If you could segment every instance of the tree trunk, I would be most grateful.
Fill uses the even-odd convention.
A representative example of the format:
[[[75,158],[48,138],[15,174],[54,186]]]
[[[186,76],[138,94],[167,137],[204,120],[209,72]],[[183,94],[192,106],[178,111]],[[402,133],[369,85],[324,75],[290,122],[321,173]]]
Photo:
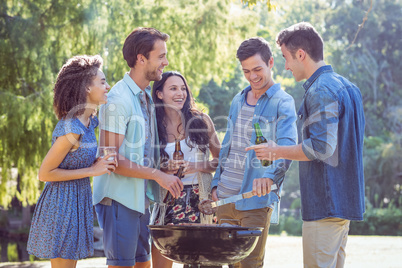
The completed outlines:
[[[22,241],[18,241],[17,243],[17,247],[18,257],[20,262],[29,261],[29,255],[27,251],[27,243]]]
[[[23,206],[22,209],[22,221],[21,226],[22,228],[29,227],[31,223],[31,213],[30,211],[31,207],[28,203],[27,206]]]
[[[0,244],[1,250],[1,254],[0,261],[3,262],[8,262],[8,241],[6,241],[6,240],[2,238]]]

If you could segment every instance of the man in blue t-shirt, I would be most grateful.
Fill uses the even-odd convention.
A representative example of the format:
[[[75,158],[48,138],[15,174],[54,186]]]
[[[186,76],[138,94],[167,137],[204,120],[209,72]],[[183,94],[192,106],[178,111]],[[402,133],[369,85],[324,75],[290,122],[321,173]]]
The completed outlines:
[[[94,178],[93,202],[97,213],[99,223],[103,230],[104,249],[109,267],[120,266],[151,267],[151,261],[149,231],[147,227],[149,223],[149,199],[156,201],[160,186],[168,190],[175,198],[179,196],[184,186],[178,177],[159,171],[159,152],[154,103],[151,98],[149,85],[151,81],[157,81],[161,79],[164,67],[168,66],[166,42],[170,36],[152,28],[137,28],[126,38],[123,48],[123,56],[131,70],[109,91],[107,104],[101,106],[99,114],[100,128],[100,144],[106,146],[115,146],[118,151],[118,168],[110,174],[106,174]]]

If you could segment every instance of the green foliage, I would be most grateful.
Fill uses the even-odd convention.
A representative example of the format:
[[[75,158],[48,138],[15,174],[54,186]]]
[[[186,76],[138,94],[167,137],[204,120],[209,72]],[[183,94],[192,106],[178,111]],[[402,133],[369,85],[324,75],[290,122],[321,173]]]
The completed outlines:
[[[374,208],[369,204],[364,216],[364,221],[351,221],[349,235],[377,235],[400,236],[402,235],[402,211],[398,208],[392,205],[389,208],[383,209]],[[279,223],[278,225],[271,225],[269,232],[271,234],[280,234],[284,233],[295,236],[302,236],[302,226],[303,222],[300,216],[300,209],[285,209],[281,211]]]
[[[370,5],[370,1],[328,1],[330,0],[303,1],[287,0],[278,4],[276,12],[269,13],[259,10],[260,24],[264,26],[259,28],[259,34],[271,43],[275,62],[274,69],[274,77],[276,81],[281,83],[282,87],[295,98],[296,107],[299,107],[304,91],[300,83],[295,82],[291,72],[285,70],[284,62],[280,50],[275,48],[275,38],[279,30],[301,21],[307,21],[313,24],[322,35],[324,40],[324,49],[326,62],[332,65],[336,71],[358,85],[362,93],[366,119],[366,135],[364,153],[364,168],[366,188],[366,198],[376,207],[386,207],[392,200],[396,206],[400,208],[402,169],[401,165],[402,117],[401,101],[402,97],[402,80],[398,72],[401,68],[401,59],[402,43],[400,42],[402,19],[400,15],[401,3],[397,1],[389,1],[385,0],[375,1],[372,11],[368,14],[368,18],[355,43],[349,50],[344,50],[350,45],[363,18]],[[298,197],[297,189],[287,186],[296,185],[297,175],[288,174],[284,189],[283,204],[289,205]],[[374,139],[378,142],[374,147]]]
[[[0,56],[2,63],[0,67],[0,206],[7,208],[15,195],[25,205],[35,203],[43,184],[37,180],[37,171],[41,162],[50,146],[52,132],[57,120],[52,111],[53,85],[58,71],[67,59],[77,54],[100,54],[104,59],[104,71],[111,86],[120,79],[128,69],[121,52],[125,38],[136,27],[155,27],[171,36],[168,46],[169,69],[181,71],[186,77],[196,96],[200,85],[214,78],[227,79],[235,65],[234,51],[238,43],[250,34],[255,35],[258,19],[248,9],[232,8],[230,1],[210,0],[206,1],[186,0],[165,1],[159,0],[147,1],[143,0],[133,1],[112,0],[110,1],[88,0],[57,1],[49,0],[23,1],[6,0],[0,3]],[[19,179],[12,174],[16,169]]]
[[[109,1],[106,13],[108,20],[106,32],[98,39],[105,40],[105,49],[108,53],[106,59],[107,78],[112,82],[120,80],[127,68],[121,52],[125,37],[136,27],[140,26],[149,27],[154,27],[170,35],[168,43],[168,55],[169,65],[165,70],[176,70],[181,72],[187,79],[195,96],[198,96],[198,89],[201,84],[212,79],[226,79],[231,73],[235,59],[234,52],[238,43],[247,35],[255,33],[254,26],[258,23],[257,18],[253,17],[251,12],[237,8],[232,8],[228,0],[223,1],[213,0],[204,1],[184,0],[176,1],[141,1],[133,7],[132,3],[119,1]]]
[[[223,81],[220,87],[214,80],[210,80],[208,84],[201,87],[197,101],[204,103],[209,107],[209,115],[213,121],[218,132],[226,132],[227,123],[227,119],[231,102],[234,96],[246,87],[247,83],[245,82],[243,74],[241,70],[237,68],[234,74],[234,77],[228,81]]]
[[[273,4],[272,4],[270,0],[259,0],[260,3],[265,3],[265,4],[268,9],[268,11],[270,11],[277,6]],[[241,0],[242,3],[250,7],[251,8],[255,6],[256,4],[257,6],[257,0]]]
[[[240,1],[218,0],[199,1],[195,0],[108,1],[90,0],[55,1],[51,0],[21,1],[8,0],[0,2],[0,130],[0,206],[7,207],[13,196],[31,204],[36,201],[41,186],[36,177],[37,170],[50,145],[51,134],[56,122],[52,109],[52,88],[58,71],[67,58],[79,54],[100,54],[104,59],[104,71],[111,86],[118,81],[128,69],[120,51],[125,38],[136,26],[155,27],[171,36],[168,45],[169,66],[165,70],[178,70],[186,76],[195,97],[206,106],[219,131],[225,131],[229,106],[233,96],[247,85],[238,66],[235,54],[238,46],[244,39],[257,35],[261,36],[270,42],[275,62],[273,73],[275,81],[281,83],[283,89],[293,96],[298,108],[304,93],[301,83],[296,83],[291,73],[287,71],[280,51],[275,44],[276,34],[282,29],[300,21],[310,21],[323,36],[325,47],[325,60],[338,72],[359,86],[363,96],[366,119],[366,133],[364,155],[367,200],[376,208],[400,207],[402,202],[401,175],[402,92],[401,59],[402,44],[400,40],[402,22],[400,1],[379,0],[374,2],[374,6],[354,45],[345,51],[352,41],[369,5],[369,1],[295,0],[277,1],[241,1],[248,7],[240,5]],[[297,207],[299,197],[297,163],[293,163],[285,182],[282,207]],[[268,12],[265,4],[275,4],[275,8]],[[282,224],[293,225],[292,220],[281,219]],[[14,173],[17,169],[19,180]]]
[[[290,207],[290,209],[301,209],[301,200],[302,199],[299,198],[295,199],[292,203]]]
[[[322,35],[324,40],[324,57],[327,63],[332,65],[335,70],[360,87],[363,97],[366,120],[366,135],[364,147],[364,168],[367,200],[376,207],[385,207],[393,201],[395,206],[400,207],[402,191],[401,181],[402,167],[401,154],[402,110],[401,105],[402,93],[400,89],[402,85],[401,78],[397,73],[401,68],[401,59],[402,43],[398,41],[401,34],[402,18],[399,14],[401,9],[401,3],[383,0],[375,1],[373,9],[369,14],[368,19],[351,49],[345,50],[351,43],[361,22],[369,7],[369,1],[340,1],[318,0],[312,1],[304,0],[300,1],[290,0],[278,2],[275,12],[268,12],[260,4],[250,11],[259,19],[258,35],[264,38],[270,43],[275,63],[273,70],[274,81],[281,83],[283,89],[294,97],[297,109],[304,95],[303,82],[297,83],[290,72],[285,69],[285,63],[280,50],[276,48],[275,40],[277,33],[282,29],[300,21],[307,21],[313,24]],[[200,92],[199,100],[209,106],[210,115],[225,119],[227,114],[234,91],[242,90],[238,88],[231,92],[223,81],[221,86],[218,80],[214,80],[203,86]],[[290,207],[300,197],[297,168],[298,164],[294,163],[287,174],[282,200],[283,207]],[[225,120],[215,120],[215,124],[220,131],[225,132]],[[236,81],[235,76],[241,74],[232,73],[232,81]]]
[[[350,234],[357,235],[381,235],[402,236],[402,212],[398,207],[392,206],[386,209],[372,208],[370,205],[369,207],[364,215],[364,221],[360,222],[351,222],[350,229]]]
[[[352,81],[360,87],[363,96],[366,119],[366,136],[387,136],[391,133],[402,133],[402,127],[401,114],[402,116],[401,103],[402,93],[400,89],[402,85],[402,79],[399,71],[402,67],[401,55],[402,45],[399,38],[402,34],[402,17],[400,16],[401,2],[384,0],[374,1],[372,10],[364,27],[359,33],[357,40],[352,48],[344,51],[354,37],[357,28],[370,4],[362,1],[354,1],[351,5],[345,2],[340,4],[328,13],[324,23],[329,26],[324,36],[328,41],[329,50],[332,54],[330,59],[338,72],[348,77]]]
[[[302,234],[302,227],[303,221],[301,220],[299,210],[295,209],[288,210],[284,209],[286,210],[281,210],[280,218],[279,220],[279,224],[275,225],[271,225],[269,231],[270,234],[280,234],[285,233],[289,235],[296,236],[301,236]]]
[[[396,136],[393,135],[388,142],[378,137],[369,137],[365,138],[364,164],[364,168],[366,184],[366,197],[370,203],[379,208],[386,207],[392,202],[398,207],[402,205],[401,201],[402,195],[402,190],[401,179],[402,169],[401,156],[402,154],[401,141],[396,140]]]
[[[0,66],[1,91],[0,96],[0,163],[1,171],[0,198],[0,206],[7,207],[15,194],[24,205],[37,201],[39,190],[39,183],[36,177],[37,171],[41,161],[49,148],[52,130],[55,123],[55,117],[52,112],[52,86],[56,73],[67,58],[74,54],[82,53],[81,47],[77,45],[88,37],[88,26],[86,28],[87,14],[78,1],[71,1],[62,4],[54,1],[41,0],[33,2],[16,2],[10,1],[2,2],[0,9],[1,40],[0,51],[2,62],[7,63]],[[12,167],[18,170],[19,179],[18,183],[14,183],[16,176],[12,176]]]
[[[8,262],[18,262],[19,260],[17,248],[17,243],[9,243],[8,246],[7,252],[8,258]]]

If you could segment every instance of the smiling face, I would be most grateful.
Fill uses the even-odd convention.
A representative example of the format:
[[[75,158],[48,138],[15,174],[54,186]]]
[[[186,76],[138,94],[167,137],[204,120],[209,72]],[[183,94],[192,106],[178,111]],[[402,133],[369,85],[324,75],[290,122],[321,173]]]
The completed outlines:
[[[256,55],[250,57],[245,60],[241,61],[242,68],[246,79],[249,81],[252,90],[257,91],[265,91],[269,89],[274,83],[272,77],[271,71],[274,63],[272,56],[267,64],[263,60],[259,54],[254,54]]]
[[[306,77],[306,72],[304,66],[301,61],[301,53],[305,53],[299,49],[294,55],[289,51],[285,45],[282,45],[281,48],[282,54],[285,59],[285,69],[291,71],[296,81],[298,82],[304,79],[306,79],[309,77]]]
[[[154,49],[150,52],[148,59],[144,57],[143,57],[146,65],[145,66],[145,78],[149,81],[157,81],[161,80],[164,67],[168,66],[168,61],[166,57],[167,53],[167,49],[166,44],[165,42],[161,40],[157,40],[154,45]]]
[[[183,80],[178,76],[175,75],[170,77],[165,81],[162,91],[158,91],[157,93],[157,97],[162,100],[163,103],[167,105],[167,107],[176,108],[174,109],[180,110],[182,109],[186,100],[188,96],[187,89],[185,84]]]
[[[87,97],[87,102],[91,104],[98,105],[103,104],[107,102],[107,93],[110,88],[109,84],[106,81],[106,79],[104,73],[99,69],[98,68],[97,73],[97,74],[92,81],[91,85],[88,87],[87,92],[88,92]]]

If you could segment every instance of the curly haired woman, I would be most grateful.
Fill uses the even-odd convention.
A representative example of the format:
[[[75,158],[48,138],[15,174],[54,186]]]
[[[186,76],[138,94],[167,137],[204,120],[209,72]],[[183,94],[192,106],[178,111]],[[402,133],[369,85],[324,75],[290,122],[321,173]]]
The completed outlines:
[[[97,118],[94,114],[98,105],[107,102],[106,94],[110,88],[101,69],[102,61],[101,56],[88,56],[84,55],[71,58],[63,66],[58,75],[54,90],[54,110],[59,120],[53,132],[52,139],[52,145],[41,165],[38,178],[46,183],[36,206],[31,225],[27,249],[29,253],[38,257],[50,259],[52,267],[76,267],[77,260],[93,255],[93,214],[91,186],[89,177],[111,172],[115,170],[117,162],[108,159],[114,154],[110,154],[102,158],[96,159],[97,143],[94,131],[98,124]]]

